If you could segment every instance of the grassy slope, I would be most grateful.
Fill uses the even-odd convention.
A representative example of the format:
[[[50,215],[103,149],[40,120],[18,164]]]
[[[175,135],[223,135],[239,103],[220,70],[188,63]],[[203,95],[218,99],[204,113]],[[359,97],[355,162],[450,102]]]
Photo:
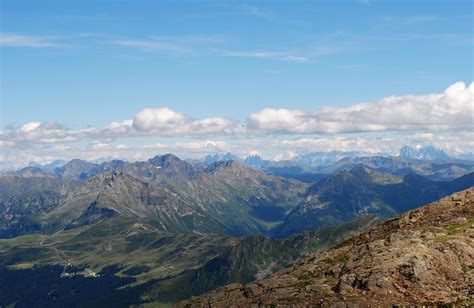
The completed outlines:
[[[303,234],[280,240],[270,240],[262,236],[255,235],[245,238],[234,238],[208,234],[178,234],[159,231],[148,225],[140,224],[120,217],[116,217],[90,226],[85,226],[49,235],[25,235],[10,239],[0,240],[0,265],[17,270],[38,269],[57,264],[65,267],[65,272],[70,271],[86,276],[93,276],[101,272],[107,272],[123,278],[136,278],[127,286],[147,286],[140,292],[143,302],[164,303],[173,302],[201,293],[230,282],[248,282],[265,276],[295,261],[302,256],[314,251],[323,249],[345,238],[348,234],[361,229],[373,222],[373,217],[362,218],[357,221],[325,230]]]
[[[115,218],[92,226],[87,226],[70,230],[58,232],[52,235],[26,235],[10,239],[0,240],[1,264],[10,266],[12,268],[25,268],[58,263],[66,265],[83,266],[89,270],[96,273],[108,266],[117,265],[121,267],[118,275],[125,271],[139,265],[150,269],[136,276],[139,283],[153,278],[176,275],[185,269],[195,267],[203,264],[211,258],[217,255],[220,250],[230,244],[233,240],[214,235],[182,234],[175,234],[158,231],[142,224],[138,224],[121,218]]]

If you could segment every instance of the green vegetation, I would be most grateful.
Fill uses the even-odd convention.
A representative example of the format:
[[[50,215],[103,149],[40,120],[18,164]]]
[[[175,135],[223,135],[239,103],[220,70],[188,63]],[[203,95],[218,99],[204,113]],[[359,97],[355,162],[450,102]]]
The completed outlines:
[[[223,248],[231,244],[233,240],[214,235],[173,234],[154,230],[147,226],[141,225],[119,218],[115,218],[98,224],[60,232],[52,235],[29,235],[17,237],[12,239],[0,240],[1,264],[16,268],[24,268],[54,264],[62,264],[70,266],[83,266],[96,273],[108,266],[119,264],[122,268],[118,275],[128,276],[122,273],[138,266],[151,268],[149,270],[134,274],[138,282],[168,275],[175,275],[185,269],[201,265],[216,255]]]
[[[473,225],[474,225],[474,218],[471,219],[465,223],[453,225],[448,226],[444,228],[445,232],[447,232],[448,235],[454,235],[466,228],[468,228]]]
[[[246,238],[236,238],[202,234],[175,234],[156,230],[149,226],[118,217],[113,218],[91,226],[85,226],[48,235],[27,235],[9,239],[0,240],[1,264],[13,270],[38,268],[58,264],[65,267],[61,275],[68,277],[68,268],[78,268],[73,274],[94,277],[103,273],[120,278],[134,278],[127,282],[126,286],[141,289],[140,302],[167,303],[184,299],[192,295],[197,295],[231,282],[246,283],[270,274],[296,261],[302,256],[324,249],[346,238],[355,231],[362,230],[377,220],[373,217],[366,216],[348,223],[279,240],[272,240],[256,234]]]
[[[348,258],[348,257],[344,255],[340,255],[336,257],[338,258],[326,258],[322,260],[325,263],[332,266],[339,264],[343,264]]]

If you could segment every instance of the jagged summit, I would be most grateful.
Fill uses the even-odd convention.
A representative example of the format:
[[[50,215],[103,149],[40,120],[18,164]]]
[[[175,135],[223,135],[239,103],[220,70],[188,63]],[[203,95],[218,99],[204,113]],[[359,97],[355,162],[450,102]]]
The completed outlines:
[[[247,165],[254,168],[259,169],[260,169],[264,167],[268,164],[271,163],[269,162],[271,161],[262,159],[258,154],[253,154],[255,155],[250,155],[245,158],[243,162]]]
[[[203,161],[208,164],[210,164],[221,161],[238,160],[238,157],[235,155],[229,152],[222,154],[215,153],[217,154],[208,155],[203,158]]]
[[[227,170],[232,169],[248,169],[248,167],[236,160],[228,160],[224,161],[219,161],[211,164],[207,167],[205,168],[205,172],[210,173],[211,173],[227,169]]]
[[[406,145],[401,148],[399,152],[399,156],[405,158],[412,159],[427,160],[444,159],[448,159],[450,158],[444,151],[433,146],[419,147],[413,147]]]

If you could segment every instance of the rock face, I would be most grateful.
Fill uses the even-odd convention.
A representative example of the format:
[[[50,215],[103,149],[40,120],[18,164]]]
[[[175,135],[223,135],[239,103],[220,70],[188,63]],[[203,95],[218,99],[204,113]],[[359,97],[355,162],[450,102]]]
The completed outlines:
[[[179,304],[184,307],[199,307],[203,306],[226,307],[233,305],[306,305],[340,303],[377,304],[414,304],[433,305],[462,302],[472,304],[474,300],[474,188],[470,188],[418,209],[406,213],[376,225],[369,230],[359,234],[325,252],[315,254],[305,260],[277,273],[270,277],[250,285],[232,284]]]
[[[414,148],[410,146],[405,146],[400,149],[399,156],[402,157],[412,159],[430,160],[439,159],[449,159],[449,157],[443,150],[430,146],[418,148]]]

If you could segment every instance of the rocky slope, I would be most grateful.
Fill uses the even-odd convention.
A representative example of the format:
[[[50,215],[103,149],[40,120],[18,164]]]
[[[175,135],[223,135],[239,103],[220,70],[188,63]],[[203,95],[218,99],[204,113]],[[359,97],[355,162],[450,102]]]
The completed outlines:
[[[231,305],[244,305],[257,304],[261,305],[288,304],[304,305],[337,303],[382,304],[413,304],[434,305],[463,302],[473,304],[474,297],[474,188],[470,188],[418,209],[413,210],[376,225],[367,231],[355,236],[326,252],[318,253],[291,267],[281,271],[268,278],[250,285],[233,284],[180,304],[185,307],[227,307]]]
[[[174,194],[158,186],[142,182],[124,173],[102,173],[93,179],[102,179],[99,184],[102,188],[93,202],[85,208],[79,217],[73,219],[65,228],[69,229],[84,225],[89,225],[102,220],[118,216],[148,224],[162,231],[187,233],[191,232],[228,234],[229,232],[225,227],[204,211],[186,202]],[[53,212],[49,220],[55,216],[56,212]]]
[[[155,157],[147,161],[131,163],[116,161],[109,162],[98,165],[77,160],[69,162],[53,174],[32,167],[18,172],[0,173],[0,238],[9,238],[32,232],[41,232],[50,234],[57,231],[95,223],[118,216],[149,224],[163,231],[193,233],[192,232],[246,235],[256,232],[266,234],[275,225],[282,222],[289,211],[303,199],[307,184],[270,175],[252,169],[234,161],[220,162],[209,165],[202,169],[198,169],[173,155],[169,154]]]
[[[166,280],[162,280],[155,283],[146,294],[146,297],[154,298],[159,302],[176,302],[193,296],[202,294],[216,288],[233,282],[248,283],[267,277],[273,273],[317,251],[321,251],[342,241],[357,232],[368,228],[380,219],[372,216],[363,216],[351,221],[335,226],[309,232],[293,235],[283,239],[270,239],[258,234],[254,234],[244,238],[240,238],[224,249],[216,256],[201,267],[185,271],[179,276]]]
[[[291,209],[303,200],[306,189],[308,185],[298,181],[285,179],[254,170],[236,161],[227,161],[211,164],[196,176],[185,182],[173,184],[170,189],[177,193],[184,200],[204,210],[217,219],[230,230],[233,234],[246,235],[257,232],[268,235],[270,229],[277,224],[283,222],[286,216]]]

